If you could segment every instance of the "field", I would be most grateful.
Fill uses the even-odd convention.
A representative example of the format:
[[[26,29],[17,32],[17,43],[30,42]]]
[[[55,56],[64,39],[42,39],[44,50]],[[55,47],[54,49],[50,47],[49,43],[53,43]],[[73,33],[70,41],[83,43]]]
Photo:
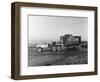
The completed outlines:
[[[82,64],[87,64],[88,63],[87,48],[78,49],[72,48],[67,49],[65,50],[52,52],[51,50],[46,50],[41,52],[37,52],[36,48],[33,48],[29,47],[28,50],[28,66],[43,66],[58,65],[67,65]]]

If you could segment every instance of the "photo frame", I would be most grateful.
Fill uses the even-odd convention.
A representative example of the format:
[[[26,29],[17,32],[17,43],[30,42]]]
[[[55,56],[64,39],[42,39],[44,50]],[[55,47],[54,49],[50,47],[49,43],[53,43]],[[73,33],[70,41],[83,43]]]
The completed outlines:
[[[11,78],[16,80],[29,79],[47,78],[62,77],[76,76],[93,75],[97,75],[97,7],[87,6],[68,5],[54,4],[33,3],[21,2],[15,2],[11,4]]]

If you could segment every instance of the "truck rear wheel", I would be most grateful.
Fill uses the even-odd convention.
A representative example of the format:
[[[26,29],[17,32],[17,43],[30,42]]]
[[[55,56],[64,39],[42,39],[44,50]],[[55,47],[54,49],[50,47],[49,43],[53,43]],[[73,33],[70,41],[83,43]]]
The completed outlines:
[[[43,51],[42,50],[42,48],[38,47],[37,50],[39,52]]]
[[[57,51],[60,51],[61,50],[61,46],[57,46]]]
[[[56,52],[56,47],[54,45],[52,48],[53,53],[55,50]]]

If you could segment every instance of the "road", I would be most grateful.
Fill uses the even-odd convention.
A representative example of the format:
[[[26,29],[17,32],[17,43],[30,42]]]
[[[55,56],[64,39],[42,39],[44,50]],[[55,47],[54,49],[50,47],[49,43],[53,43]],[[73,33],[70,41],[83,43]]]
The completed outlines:
[[[66,65],[81,64],[87,64],[88,63],[87,60],[88,59],[87,54],[87,49],[86,48],[82,49],[68,49],[60,51],[58,51],[54,52],[50,51],[36,52],[36,50],[34,50],[30,48],[29,47],[28,61],[28,66],[44,66],[59,65]]]

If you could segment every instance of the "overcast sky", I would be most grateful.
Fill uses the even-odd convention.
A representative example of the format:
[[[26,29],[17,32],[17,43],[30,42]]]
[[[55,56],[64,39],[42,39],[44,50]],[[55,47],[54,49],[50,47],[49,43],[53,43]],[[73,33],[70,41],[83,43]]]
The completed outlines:
[[[67,17],[63,16],[62,17],[58,16],[41,16],[32,15],[28,17],[30,18],[29,19],[28,23],[29,22],[28,26],[29,30],[28,39],[29,37],[29,43],[31,43],[38,42],[36,43],[43,42],[58,41],[60,40],[60,36],[67,34],[72,34],[77,36],[81,36],[82,38],[82,40],[87,40],[88,38],[88,19],[84,17],[69,17],[65,16]]]

